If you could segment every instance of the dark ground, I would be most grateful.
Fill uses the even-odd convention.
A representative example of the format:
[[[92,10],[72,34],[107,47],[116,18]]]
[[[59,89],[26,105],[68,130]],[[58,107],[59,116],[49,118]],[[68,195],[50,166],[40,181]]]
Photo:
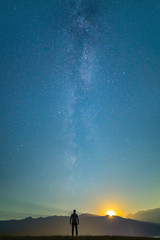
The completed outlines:
[[[2,237],[4,236],[0,236],[0,240],[71,240],[75,239],[82,240],[149,240],[153,238],[141,237],[131,237],[115,236],[81,236],[77,237],[65,236],[42,236],[36,237],[28,236],[24,237],[8,236]],[[160,239],[160,238],[156,238],[156,239]]]

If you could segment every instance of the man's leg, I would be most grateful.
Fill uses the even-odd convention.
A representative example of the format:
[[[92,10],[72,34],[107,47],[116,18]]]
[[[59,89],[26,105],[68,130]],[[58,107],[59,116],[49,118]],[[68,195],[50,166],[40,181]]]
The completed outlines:
[[[76,236],[78,236],[78,230],[77,223],[75,224],[76,232]]]
[[[74,223],[72,223],[72,236],[74,236]]]

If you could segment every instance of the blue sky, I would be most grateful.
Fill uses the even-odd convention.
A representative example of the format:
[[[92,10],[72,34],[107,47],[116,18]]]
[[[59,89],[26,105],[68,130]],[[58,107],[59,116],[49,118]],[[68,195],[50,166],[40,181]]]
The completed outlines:
[[[19,218],[28,216],[69,215],[75,207],[79,213],[88,212],[104,215],[107,210],[112,209],[122,216],[144,209],[156,208],[160,206],[160,194],[159,190],[160,180],[159,170],[160,166],[159,156],[160,152],[160,107],[160,47],[159,43],[160,33],[160,1],[142,0],[92,1],[86,0],[68,1],[47,0],[31,1],[7,1],[1,1],[0,18],[1,45],[0,86],[1,91],[0,100],[0,134],[1,138],[0,153],[0,211],[2,219]]]

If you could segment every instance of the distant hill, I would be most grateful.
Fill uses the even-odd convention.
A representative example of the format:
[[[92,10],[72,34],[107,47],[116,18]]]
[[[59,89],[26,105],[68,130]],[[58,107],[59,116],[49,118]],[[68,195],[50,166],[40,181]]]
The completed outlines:
[[[152,209],[148,210],[140,211],[134,214],[129,214],[128,217],[129,218],[137,220],[150,222],[155,223],[159,223],[160,225],[160,208],[155,208],[157,209]]]
[[[79,231],[79,235],[104,235],[127,236],[148,236],[146,237],[159,236],[160,234],[160,224],[156,224],[144,222],[136,221],[131,219],[127,219],[116,216],[115,217],[90,215],[86,214],[79,215],[80,220]],[[69,216],[50,216],[52,217],[40,218],[31,218],[31,217],[21,220],[14,220],[0,221],[0,235],[22,235],[20,236],[27,235],[37,236],[44,235],[42,236],[51,235],[71,235],[71,227],[69,224]]]

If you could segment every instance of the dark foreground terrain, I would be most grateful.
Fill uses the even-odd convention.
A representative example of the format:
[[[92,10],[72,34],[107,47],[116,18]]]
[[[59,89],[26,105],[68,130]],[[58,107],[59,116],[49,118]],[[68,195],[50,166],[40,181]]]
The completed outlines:
[[[137,221],[132,219],[128,219],[116,216],[112,218],[108,216],[97,216],[89,214],[83,214],[79,216],[80,222],[79,227],[79,236],[102,236],[103,238],[91,238],[95,240],[99,239],[103,240],[104,236],[118,236],[147,237],[151,237],[160,236],[160,224],[149,223]],[[0,221],[0,236],[48,236],[48,240],[49,240],[49,236],[52,236],[52,239],[56,240],[69,239],[71,238],[65,236],[70,236],[71,232],[71,227],[69,223],[69,216],[50,216],[45,218],[39,217],[41,218],[34,218],[30,217],[20,220],[12,220]],[[85,238],[79,238],[80,240],[89,240]],[[60,237],[53,238],[53,236],[62,236]],[[105,238],[106,239],[112,239],[110,238]],[[64,238],[61,237],[64,236]],[[117,238],[120,239],[120,237]]]
[[[34,237],[28,236],[24,237],[8,236],[2,236],[1,235],[0,240],[75,240],[73,239],[78,240],[150,240],[154,238],[140,237],[132,237],[114,236],[81,236],[77,237],[65,236],[38,236]],[[160,239],[160,238],[156,238],[156,239]]]

